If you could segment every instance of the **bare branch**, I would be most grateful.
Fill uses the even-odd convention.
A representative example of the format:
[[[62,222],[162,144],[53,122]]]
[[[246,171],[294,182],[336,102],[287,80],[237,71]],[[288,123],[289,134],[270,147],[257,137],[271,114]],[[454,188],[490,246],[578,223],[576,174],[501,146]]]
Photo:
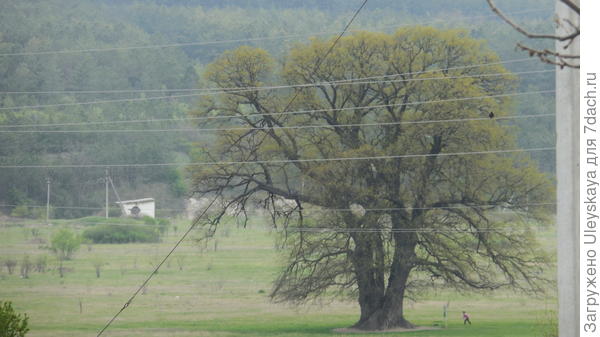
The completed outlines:
[[[566,22],[570,28],[571,32],[564,35],[548,34],[539,34],[531,33],[509,18],[500,10],[496,6],[492,0],[487,0],[488,4],[494,13],[496,13],[501,19],[507,23],[517,31],[530,39],[551,39],[563,42],[567,42],[562,48],[567,49],[580,35],[580,27],[567,18],[561,20]],[[570,59],[579,59],[579,55],[570,55],[552,51],[547,49],[541,50],[530,47],[522,43],[518,43],[517,46],[521,49],[528,52],[530,56],[537,56],[542,62],[559,66],[561,69],[565,67],[574,68],[579,68],[579,65],[566,60]],[[570,0],[559,0],[563,3],[578,15],[580,14],[580,8]],[[557,23],[564,27],[558,19],[557,18]]]
[[[580,7],[570,0],[559,0],[566,5],[579,15],[580,13]]]
[[[486,0],[491,8],[498,16],[512,27],[517,31],[522,34],[529,38],[536,39],[552,39],[562,41],[572,40],[581,34],[580,33],[579,28],[576,28],[575,32],[567,35],[562,36],[550,34],[541,34],[531,33],[526,30],[506,16],[502,11],[498,9],[492,0]]]
[[[541,50],[532,48],[520,43],[516,45],[521,49],[528,52],[530,56],[537,56],[542,62],[558,66],[562,68],[566,67],[575,68],[580,68],[580,65],[566,61],[565,59],[578,59],[581,57],[578,55],[571,55],[558,53],[547,49]],[[555,60],[549,58],[549,56],[555,58]]]

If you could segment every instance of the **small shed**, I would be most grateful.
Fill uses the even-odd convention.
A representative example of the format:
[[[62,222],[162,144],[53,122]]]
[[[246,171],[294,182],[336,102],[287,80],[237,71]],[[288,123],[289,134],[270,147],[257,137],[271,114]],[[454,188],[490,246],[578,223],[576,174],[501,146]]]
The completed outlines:
[[[147,216],[155,218],[155,200],[152,198],[145,198],[141,199],[129,200],[124,200],[120,202],[115,203],[122,207],[122,212],[124,212],[123,216],[130,217],[140,217]]]

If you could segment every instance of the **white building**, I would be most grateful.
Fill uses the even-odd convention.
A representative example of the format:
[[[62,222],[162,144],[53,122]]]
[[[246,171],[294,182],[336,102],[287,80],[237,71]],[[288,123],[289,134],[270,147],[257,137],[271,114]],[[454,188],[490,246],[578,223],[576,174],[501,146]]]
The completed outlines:
[[[144,199],[128,200],[124,200],[120,203],[116,202],[120,207],[122,203],[122,211],[124,212],[123,216],[130,217],[138,217],[149,216],[155,219],[155,200],[152,198],[142,198]]]

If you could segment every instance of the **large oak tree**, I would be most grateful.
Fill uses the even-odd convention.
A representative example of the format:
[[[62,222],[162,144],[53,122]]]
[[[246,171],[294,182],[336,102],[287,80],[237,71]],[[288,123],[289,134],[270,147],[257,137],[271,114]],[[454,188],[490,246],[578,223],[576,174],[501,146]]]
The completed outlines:
[[[219,163],[191,168],[196,193],[222,196],[226,201],[209,228],[213,231],[227,209],[245,217],[250,204],[261,199],[271,212],[274,222],[285,228],[289,261],[276,281],[272,293],[273,299],[302,302],[322,295],[328,291],[347,290],[355,293],[362,312],[355,328],[369,330],[413,326],[405,318],[404,299],[411,287],[425,284],[488,289],[507,287],[536,291],[540,289],[541,269],[548,257],[538,247],[529,223],[542,219],[548,210],[538,205],[553,199],[552,185],[523,152],[496,152],[518,148],[510,126],[497,119],[510,114],[510,97],[498,95],[513,91],[515,78],[502,67],[497,56],[480,41],[473,40],[461,31],[441,31],[427,27],[401,29],[392,35],[364,32],[342,38],[331,53],[316,66],[334,41],[317,39],[294,47],[280,65],[261,49],[242,47],[225,53],[207,68],[206,79],[229,91],[204,100],[195,115],[202,118],[203,127],[222,127],[211,144],[197,147],[196,159]],[[502,209],[527,215],[531,221],[515,223],[496,213]],[[319,83],[285,90],[263,90],[259,87],[280,84]],[[359,81],[352,79],[388,75]],[[233,90],[242,87],[258,87],[254,89]]]

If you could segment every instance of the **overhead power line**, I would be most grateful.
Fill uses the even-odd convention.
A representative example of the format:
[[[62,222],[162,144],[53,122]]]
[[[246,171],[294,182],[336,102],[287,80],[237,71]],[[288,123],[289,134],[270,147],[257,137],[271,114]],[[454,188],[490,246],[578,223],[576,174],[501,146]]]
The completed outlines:
[[[52,208],[59,209],[69,209],[90,210],[103,210],[106,208],[102,207],[98,207],[76,206],[51,206]],[[21,206],[33,208],[44,208],[47,206],[45,205],[40,205],[18,204],[0,204],[0,207],[17,207]],[[119,207],[115,207],[115,209],[117,208]]]
[[[506,209],[510,209],[522,207],[556,206],[556,203],[525,203],[523,204],[506,204],[502,205],[496,204],[480,204],[460,205],[456,205],[440,207],[396,207],[374,208],[364,208],[364,211],[369,212],[383,212],[407,210],[428,210],[459,209],[479,207],[484,207],[495,208],[500,207]],[[310,209],[305,207],[303,210],[308,213],[335,212],[352,212],[355,210],[348,208],[322,208]],[[96,210],[105,210],[105,207],[68,206],[51,206],[51,208],[58,209]],[[15,207],[22,206],[32,208],[46,208],[46,205],[10,204],[0,204],[0,207]],[[157,208],[156,211],[188,211],[191,209],[185,209],[161,208]],[[95,222],[94,220],[93,224],[115,224],[113,223],[109,223]],[[112,209],[119,209],[117,206]],[[82,221],[82,223],[87,223],[87,221]],[[126,223],[118,223],[122,225]]]
[[[288,111],[269,113],[253,113],[245,115],[227,115],[195,117],[190,118],[172,119],[152,119],[146,120],[124,121],[98,122],[59,123],[41,124],[0,125],[0,128],[15,127],[47,126],[45,127],[56,126],[92,125],[112,124],[154,122],[193,120],[197,121],[204,120],[235,119],[257,116],[276,116],[287,115],[304,114],[318,112],[341,111],[382,108],[387,107],[410,105],[415,105],[461,101],[482,99],[489,98],[495,98],[517,96],[537,94],[543,94],[554,93],[556,90],[542,90],[540,91],[531,91],[510,93],[494,95],[490,95],[445,99],[414,102],[391,104],[376,105],[353,107],[319,109],[292,111]]]
[[[20,106],[8,107],[0,107],[0,110],[40,109],[40,108],[63,107],[101,104],[118,103],[141,102],[168,99],[175,99],[208,96],[212,96],[224,94],[230,94],[259,91],[289,88],[311,87],[329,84],[347,85],[371,83],[403,82],[412,81],[443,80],[461,78],[467,78],[486,77],[486,74],[474,75],[466,75],[459,77],[442,77],[434,78],[406,79],[386,80],[363,82],[354,82],[351,80],[344,80],[337,82],[325,82],[304,84],[260,87],[249,87],[238,89],[215,91],[210,91],[198,93],[161,96],[148,97],[126,98],[107,100],[50,104],[44,104]],[[510,76],[510,73],[495,73],[488,76]],[[532,71],[531,73],[553,72],[555,70],[541,70],[539,71]],[[433,69],[428,72],[436,72],[441,71],[440,69]],[[400,76],[403,74],[395,74],[393,75],[381,75],[384,76]],[[298,91],[294,97],[297,97]]]
[[[516,227],[484,228],[477,229],[473,227],[468,229],[466,228],[448,228],[432,227],[410,228],[398,228],[396,229],[387,227],[371,228],[357,228],[335,227],[289,227],[285,228],[258,228],[262,231],[275,232],[288,232],[329,233],[405,233],[451,233],[455,232],[464,233],[482,233],[493,232],[502,233],[529,230],[528,228]],[[138,226],[147,228],[153,225],[148,225],[141,223],[110,223],[94,222],[93,225],[129,226]],[[12,225],[31,225],[26,223],[13,222]],[[505,213],[505,211],[496,211],[493,213]]]
[[[305,34],[290,34],[274,36],[267,36],[251,38],[232,39],[175,43],[128,46],[97,48],[61,50],[33,51],[6,53],[0,53],[0,56],[24,56],[47,55],[56,55],[103,52],[120,51],[146,50],[155,49],[184,47],[205,46],[211,45],[230,44],[246,42],[255,42],[296,38],[337,34],[343,31],[321,31]],[[447,22],[453,20],[451,17],[418,23],[411,23],[399,25],[387,25],[374,28],[381,29],[398,28],[413,25],[424,25],[442,22]],[[516,11],[505,13],[508,15],[521,15],[553,11],[549,9],[533,9],[531,10]],[[464,17],[455,17],[455,20],[468,20],[489,18],[498,19],[494,13],[490,15],[484,15]],[[354,29],[348,31],[356,32],[369,28],[363,28],[361,29]]]
[[[291,160],[284,159],[278,160],[235,161],[202,162],[180,163],[155,163],[133,164],[67,164],[45,165],[1,165],[0,168],[10,169],[31,168],[108,168],[131,167],[153,167],[176,166],[222,166],[237,165],[270,164],[299,163],[308,162],[334,162],[349,161],[372,160],[384,160],[406,158],[444,157],[470,155],[499,154],[529,152],[550,151],[554,151],[555,147],[544,147],[540,148],[516,149],[462,152],[431,154],[417,154],[395,155],[370,156],[364,157],[346,157],[324,158],[301,159]]]
[[[100,101],[77,103],[50,104],[46,105],[41,105],[27,106],[8,108],[0,108],[0,110],[6,110],[30,108],[36,108],[57,107],[78,105],[82,105],[106,103],[129,102],[163,99],[181,98],[216,94],[218,93],[200,93],[198,94],[194,94],[178,95],[144,98],[120,99],[114,100]],[[358,11],[356,11],[350,20],[323,56],[316,61],[313,72],[319,69],[322,62],[332,51],[349,27],[366,4],[368,0],[364,0]],[[282,111],[287,110],[294,100],[298,97],[299,93],[297,92]]]
[[[148,276],[145,280],[127,301],[123,306],[111,319],[99,332],[97,336],[101,336],[103,333],[114,321],[133,301],[142,289],[146,286],[153,276],[157,274],[160,268],[185,239],[189,234],[196,226],[201,221],[203,217],[212,205],[216,202],[217,198],[214,198],[212,202],[205,208],[203,212],[198,215],[187,230],[176,243],[169,252]]]
[[[478,118],[464,118],[436,120],[422,120],[389,122],[363,123],[328,125],[330,124],[312,125],[280,126],[268,127],[236,127],[214,128],[178,128],[156,129],[108,129],[100,130],[96,129],[82,130],[0,130],[0,134],[5,133],[30,134],[31,133],[57,134],[72,133],[139,133],[172,132],[211,132],[234,131],[265,130],[292,129],[312,129],[323,128],[330,129],[350,127],[375,127],[401,125],[410,125],[429,124],[479,121],[492,122],[490,121],[512,120],[551,117],[555,117],[555,114],[535,114],[533,115],[499,116],[492,119],[488,117]]]
[[[276,228],[270,229],[260,229],[264,231],[279,232],[284,232],[323,233],[457,233],[501,233],[522,232],[530,228],[514,227],[486,228],[475,228],[473,227],[469,229],[453,228],[425,227],[417,228],[400,228],[396,229],[387,227],[373,228],[355,228],[333,227],[290,227],[280,229]],[[94,222],[94,225],[132,226],[148,227],[152,225],[146,225],[142,223],[104,223]],[[23,223],[13,223],[17,225],[28,225]]]
[[[92,211],[97,210],[105,210],[105,207],[81,206],[55,206],[51,205],[50,207],[54,209],[63,209],[84,210],[88,210]],[[22,206],[32,208],[46,208],[46,205],[40,205],[18,204],[0,204],[0,207],[17,207]],[[176,208],[157,208],[156,211],[186,211],[186,209]],[[121,209],[115,206],[116,207],[109,207],[110,209],[119,210]]]
[[[294,88],[315,87],[327,85],[349,85],[366,84],[389,83],[416,82],[423,81],[471,78],[477,78],[535,74],[555,72],[556,69],[536,70],[517,72],[488,73],[451,76],[408,78],[394,79],[387,79],[385,78],[433,73],[448,70],[465,69],[465,67],[453,67],[444,69],[433,69],[425,71],[404,73],[389,74],[372,76],[330,81],[317,82],[287,85],[267,86],[255,86],[200,88],[168,89],[110,90],[70,91],[0,91],[0,94],[124,94],[137,93],[160,92],[199,92],[197,96],[238,93],[253,91],[265,91],[270,90]],[[470,68],[510,63],[516,62],[516,60],[511,61],[505,61],[495,62],[477,65],[469,65]],[[519,62],[533,59],[530,58],[526,59],[518,59]],[[166,97],[174,97],[172,96],[163,96]]]
[[[316,233],[457,233],[495,233],[522,232],[528,230],[528,228],[516,227],[484,228],[474,228],[476,227],[460,229],[462,228],[438,228],[434,227],[430,228],[400,228],[396,229],[392,228],[329,228],[325,227],[321,228],[301,227],[291,228],[285,229],[285,231],[293,232]]]

